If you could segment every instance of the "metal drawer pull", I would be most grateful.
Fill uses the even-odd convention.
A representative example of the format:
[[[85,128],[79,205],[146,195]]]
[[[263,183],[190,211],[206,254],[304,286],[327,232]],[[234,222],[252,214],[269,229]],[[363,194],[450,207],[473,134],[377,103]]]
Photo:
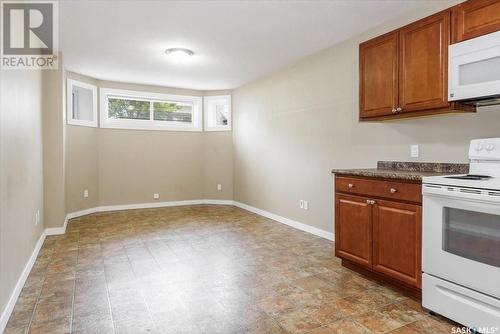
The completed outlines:
[[[354,189],[354,184],[350,183],[348,184],[348,188],[352,189],[353,187]]]
[[[374,200],[368,200],[370,199],[366,200],[367,205],[368,204],[372,204],[370,205],[376,204],[376,201]]]
[[[390,188],[390,192],[393,194],[397,192],[397,189],[395,188]]]
[[[370,204],[374,205],[375,203],[376,205],[376,201],[375,200],[371,200]]]

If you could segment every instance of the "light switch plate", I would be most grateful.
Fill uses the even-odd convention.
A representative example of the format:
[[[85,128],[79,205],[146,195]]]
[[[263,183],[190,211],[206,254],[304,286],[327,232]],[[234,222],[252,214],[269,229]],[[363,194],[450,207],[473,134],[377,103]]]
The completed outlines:
[[[410,156],[413,158],[418,158],[419,156],[419,145],[418,145],[415,144],[410,146]]]

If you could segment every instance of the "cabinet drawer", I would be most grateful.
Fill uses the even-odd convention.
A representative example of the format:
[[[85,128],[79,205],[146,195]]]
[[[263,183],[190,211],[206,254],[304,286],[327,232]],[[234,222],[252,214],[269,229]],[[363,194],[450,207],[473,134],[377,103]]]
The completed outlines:
[[[381,180],[366,179],[362,178],[336,176],[335,181],[336,192],[338,192],[384,198],[420,203],[422,202],[421,188],[420,184]]]

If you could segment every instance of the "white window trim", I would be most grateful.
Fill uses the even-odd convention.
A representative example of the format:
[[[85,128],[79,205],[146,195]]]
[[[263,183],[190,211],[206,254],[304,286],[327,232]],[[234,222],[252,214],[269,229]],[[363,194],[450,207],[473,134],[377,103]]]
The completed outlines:
[[[143,130],[172,131],[202,131],[202,97],[194,96],[175,95],[137,91],[106,88],[100,88],[100,128]],[[113,119],[108,117],[108,96],[121,97],[142,100],[152,101],[156,100],[161,101],[168,101],[189,103],[193,103],[193,122],[190,124],[186,124],[161,121],[156,121],[152,119],[148,120],[118,119]]]
[[[204,131],[232,131],[232,108],[231,95],[218,95],[216,96],[204,96]],[[224,126],[208,126],[208,120],[209,119],[208,114],[209,110],[208,105],[211,100],[227,100],[228,106],[228,124]]]
[[[83,82],[67,78],[66,97],[67,103],[66,107],[67,111],[67,124],[81,126],[93,127],[97,127],[97,86]],[[92,95],[93,99],[92,106],[93,110],[92,112],[93,118],[91,121],[74,119],[73,116],[73,96],[72,92],[73,90],[73,86],[76,86],[92,90]]]

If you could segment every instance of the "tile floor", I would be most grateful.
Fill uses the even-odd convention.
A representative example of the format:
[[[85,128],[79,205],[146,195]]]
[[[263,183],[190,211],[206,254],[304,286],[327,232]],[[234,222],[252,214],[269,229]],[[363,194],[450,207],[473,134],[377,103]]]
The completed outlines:
[[[65,235],[47,238],[8,323],[5,334],[22,333],[90,333],[94,334],[117,333],[313,333],[450,333],[452,324],[439,318],[428,316],[417,302],[340,266],[339,260],[333,257],[333,243],[234,207],[214,206],[183,207],[127,211],[93,215],[71,220]]]

